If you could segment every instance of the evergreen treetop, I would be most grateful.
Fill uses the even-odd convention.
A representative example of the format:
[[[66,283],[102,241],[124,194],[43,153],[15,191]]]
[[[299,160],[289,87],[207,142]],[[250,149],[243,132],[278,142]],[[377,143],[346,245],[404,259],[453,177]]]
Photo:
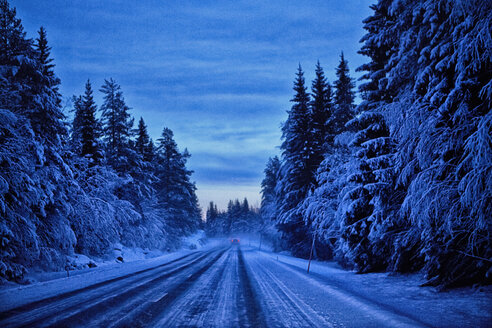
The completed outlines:
[[[100,149],[98,140],[100,132],[99,122],[96,117],[97,106],[94,100],[92,87],[89,79],[87,81],[85,87],[85,91],[82,97],[81,107],[80,126],[81,156],[86,157],[90,160],[91,163],[96,163],[103,157]]]
[[[334,95],[334,108],[333,113],[330,118],[329,123],[332,128],[334,135],[339,134],[346,130],[345,125],[354,115],[354,107],[355,91],[354,93],[355,84],[354,80],[350,77],[349,73],[348,62],[345,58],[343,52],[340,54],[340,62],[336,70],[337,79],[334,83],[335,94]]]

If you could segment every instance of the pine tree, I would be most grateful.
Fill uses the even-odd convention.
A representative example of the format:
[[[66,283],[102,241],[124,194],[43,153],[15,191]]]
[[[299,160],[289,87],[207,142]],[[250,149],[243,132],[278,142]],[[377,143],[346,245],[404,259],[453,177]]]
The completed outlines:
[[[46,40],[41,37],[36,44],[26,38],[20,19],[16,18],[15,9],[11,8],[7,1],[0,0],[0,155],[1,161],[0,172],[0,234],[2,241],[0,248],[0,279],[16,280],[20,282],[27,267],[32,267],[34,263],[40,263],[43,269],[54,269],[73,248],[75,241],[71,231],[69,219],[71,215],[73,196],[77,191],[71,179],[73,173],[70,166],[62,156],[62,139],[65,134],[56,86],[58,80],[54,74],[46,75],[46,63],[38,54],[45,49],[45,59],[50,57]],[[50,261],[41,260],[49,257]]]
[[[2,36],[0,39],[1,44],[0,61],[1,65],[14,65],[18,63],[16,57],[20,55],[25,55],[32,52],[31,45],[32,41],[26,38],[26,34],[21,23],[21,19],[16,17],[16,8],[10,8],[9,2],[6,0],[0,0],[0,35]]]
[[[492,194],[490,180],[490,160],[491,148],[489,139],[491,116],[490,51],[491,47],[490,28],[492,5],[489,1],[468,1],[455,5],[452,1],[438,2],[428,0],[412,3],[395,5],[392,9],[405,24],[398,24],[400,41],[398,50],[389,62],[393,64],[388,73],[389,85],[399,91],[396,97],[400,118],[395,128],[399,151],[396,157],[399,189],[407,190],[401,209],[401,219],[406,225],[406,232],[397,244],[396,260],[398,269],[405,269],[411,258],[420,258],[430,284],[447,286],[490,279],[490,263],[482,260],[491,257],[490,231],[486,223],[490,216]]]
[[[158,158],[156,174],[158,181],[156,185],[156,189],[163,207],[165,208],[171,206],[171,191],[173,187],[179,185],[180,181],[178,181],[177,171],[180,164],[181,157],[177,147],[177,145],[173,138],[173,132],[168,128],[164,128],[161,136],[158,140],[158,145],[157,150]]]
[[[250,209],[249,203],[247,199],[248,198],[244,198],[242,203],[241,206],[241,211],[243,215],[247,215],[249,213]]]
[[[329,132],[330,128],[327,123],[331,115],[332,107],[332,101],[331,86],[327,81],[323,69],[318,60],[315,72],[316,76],[312,83],[311,92],[312,98],[313,98],[310,105],[312,114],[312,120],[315,154],[320,163],[322,159],[323,152],[325,151],[325,143],[332,140],[328,140]]]
[[[135,154],[130,157],[134,159],[134,162],[130,171],[133,177],[142,184],[142,189],[148,190],[145,197],[148,197],[150,192],[152,182],[154,178],[153,173],[154,167],[152,161],[154,154],[153,144],[147,132],[147,128],[142,117],[140,119],[136,134],[136,138],[134,147]]]
[[[340,58],[340,62],[336,70],[337,79],[334,83],[334,87],[335,91],[334,100],[333,112],[328,123],[332,134],[331,138],[342,133],[342,132],[346,131],[345,125],[354,115],[354,104],[355,94],[353,90],[355,88],[355,84],[353,80],[349,75],[348,63],[342,52]]]
[[[42,67],[42,72],[44,76],[51,77],[55,75],[53,70],[55,66],[52,58],[50,58],[51,47],[48,46],[47,35],[46,30],[42,26],[38,32],[38,37],[36,40],[35,46],[38,54],[38,61]],[[52,82],[55,82],[55,85],[57,85],[61,82],[57,79]]]
[[[98,138],[100,129],[98,121],[96,117],[97,106],[96,105],[93,97],[93,93],[90,81],[88,80],[85,86],[85,92],[82,98],[80,113],[80,129],[81,151],[80,155],[89,159],[89,162],[96,165],[102,157]]]
[[[69,146],[71,151],[76,154],[81,154],[82,150],[81,151],[82,144],[81,131],[83,119],[83,105],[82,107],[83,100],[81,95],[77,96],[73,96],[71,100],[72,100],[73,107],[72,112],[74,113],[74,117],[71,125],[70,134]]]
[[[135,144],[136,151],[142,156],[145,156],[148,151],[148,147],[150,142],[150,139],[147,131],[147,127],[142,117],[141,117],[139,121],[138,127],[137,130],[137,136]]]
[[[121,88],[112,78],[106,80],[100,90],[104,95],[104,102],[101,108],[102,131],[107,150],[106,155],[109,164],[118,172],[129,172],[130,166],[134,165],[135,157],[129,143],[130,143],[131,130],[133,125],[133,120],[130,116],[129,112],[129,108],[125,103]]]
[[[344,201],[348,206],[342,209],[341,236],[338,247],[339,259],[343,259],[342,263],[352,265],[360,272],[365,272],[383,269],[387,267],[391,252],[391,231],[395,223],[396,210],[391,211],[397,193],[393,192],[394,180],[393,158],[394,144],[384,117],[385,111],[385,106],[391,97],[385,87],[386,74],[385,69],[392,51],[392,38],[386,38],[381,41],[380,30],[388,16],[386,6],[379,4],[372,6],[375,15],[365,20],[364,28],[369,32],[362,39],[363,45],[360,53],[369,57],[371,62],[362,66],[357,70],[366,72],[361,79],[365,81],[360,88],[363,101],[358,107],[359,115],[347,123],[347,127],[352,129],[356,132],[351,142],[351,146],[355,148],[355,164],[348,179],[352,187],[344,194]]]
[[[61,96],[58,89],[61,80],[55,75],[53,70],[55,66],[53,60],[50,56],[51,49],[48,45],[47,37],[45,29],[42,26],[38,32],[39,36],[36,40],[34,47],[40,72],[39,81],[34,90],[35,95],[33,101],[35,105],[30,114],[31,123],[35,129],[40,134],[49,142],[54,145],[59,145],[60,141],[60,137],[65,137],[67,134],[67,130],[63,122],[65,118],[61,110]]]
[[[20,19],[16,18],[16,11],[8,5],[8,1],[2,0],[0,4],[0,48],[0,66],[4,67],[0,84],[0,107],[23,115],[28,118],[34,131],[41,140],[49,145],[58,146],[60,142],[60,137],[66,134],[66,129],[62,122],[64,118],[60,108],[60,97],[57,86],[60,82],[52,70],[54,66],[50,57],[50,49],[47,44],[46,33],[43,27],[39,31],[39,36],[34,44],[31,39],[27,39]]]
[[[305,86],[305,82],[302,69],[299,65],[296,79],[294,83],[295,96],[291,101],[294,103],[291,109],[287,120],[282,127],[282,134],[283,142],[281,146],[282,152],[282,165],[280,171],[280,180],[277,186],[277,194],[279,195],[278,214],[278,227],[282,231],[287,242],[293,249],[294,254],[303,256],[307,256],[309,242],[307,238],[307,230],[304,220],[297,211],[297,205],[303,200],[311,186],[314,179],[311,164],[313,148],[313,139],[311,125],[311,118],[309,106],[310,98]]]
[[[208,236],[213,237],[222,234],[222,230],[220,225],[222,216],[220,214],[217,208],[217,205],[212,201],[211,201],[207,209],[206,213],[206,217],[205,230]]]
[[[207,223],[212,224],[217,218],[219,213],[217,207],[217,206],[212,200],[209,204],[209,206],[206,213],[206,217]]]
[[[193,172],[186,168],[186,163],[190,155],[186,149],[183,153],[179,152],[177,145],[173,137],[173,132],[168,128],[164,128],[161,136],[158,140],[158,144],[156,156],[155,171],[156,180],[154,187],[157,192],[159,207],[165,210],[169,219],[168,223],[179,233],[184,234],[192,232],[196,229],[201,218],[200,211],[196,194],[196,185],[189,180]]]
[[[259,231],[261,235],[261,238],[267,238],[276,250],[280,249],[279,244],[278,232],[275,226],[277,214],[278,197],[276,191],[276,189],[278,182],[281,163],[278,157],[276,156],[269,159],[264,170],[264,177],[261,183],[261,195],[260,218]]]
[[[264,178],[261,184],[261,192],[262,196],[261,201],[261,211],[263,218],[267,221],[271,220],[275,220],[276,216],[276,201],[277,203],[276,187],[278,182],[280,166],[281,164],[279,159],[276,155],[275,157],[269,159],[267,163],[266,167],[264,171]]]
[[[145,146],[144,160],[148,162],[152,162],[155,156],[155,152],[156,152],[154,144],[152,139],[151,138],[148,144],[146,148]]]
[[[0,108],[8,109],[12,112],[26,115],[26,109],[22,100],[23,94],[26,90],[29,91],[31,87],[29,79],[31,74],[35,69],[33,64],[34,52],[32,48],[32,40],[26,38],[26,34],[19,18],[16,17],[16,12],[15,8],[10,8],[9,4],[7,0],[0,0],[0,67],[2,67],[0,83]]]
[[[390,254],[388,230],[392,228],[392,221],[388,216],[389,201],[391,198],[393,182],[392,157],[393,144],[389,134],[389,130],[382,115],[376,111],[364,111],[355,119],[349,122],[348,126],[357,130],[351,145],[357,148],[356,154],[357,160],[355,170],[347,179],[355,186],[343,196],[348,203],[348,207],[342,211],[341,236],[339,248],[345,258],[344,263],[353,263],[359,272],[365,272],[384,269]]]

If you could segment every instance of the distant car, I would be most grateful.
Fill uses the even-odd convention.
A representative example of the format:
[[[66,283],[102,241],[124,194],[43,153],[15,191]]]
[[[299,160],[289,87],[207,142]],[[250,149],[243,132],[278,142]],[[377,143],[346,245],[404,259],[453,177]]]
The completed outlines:
[[[239,244],[240,242],[239,238],[231,238],[231,244]]]

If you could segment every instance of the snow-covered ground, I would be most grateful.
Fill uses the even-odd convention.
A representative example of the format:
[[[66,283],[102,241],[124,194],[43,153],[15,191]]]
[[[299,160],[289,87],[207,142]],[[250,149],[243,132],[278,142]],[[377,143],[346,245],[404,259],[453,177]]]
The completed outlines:
[[[360,275],[340,268],[336,263],[312,261],[309,274],[306,273],[307,267],[307,261],[286,255],[269,252],[255,252],[245,252],[246,259],[258,262],[272,272],[274,277],[281,279],[283,274],[289,290],[295,293],[296,287],[298,291],[297,296],[314,308],[317,313],[329,312],[335,308],[331,300],[345,312],[348,308],[353,308],[360,312],[366,313],[364,317],[358,317],[346,316],[349,321],[344,324],[349,325],[364,326],[363,321],[369,316],[371,320],[385,322],[390,326],[414,326],[418,325],[438,327],[492,327],[492,288],[488,287],[455,289],[445,292],[439,292],[433,287],[418,287],[424,281],[422,276],[418,274],[404,275],[391,275],[383,273],[376,273]],[[410,319],[405,324],[402,318]]]
[[[427,287],[418,287],[422,277],[418,275],[392,276],[385,274],[371,274],[359,275],[343,270],[333,263],[312,262],[310,274],[306,273],[307,261],[268,251],[259,251],[254,242],[243,238],[240,246],[230,246],[226,240],[216,240],[198,250],[184,250],[150,259],[107,265],[80,272],[76,275],[7,289],[0,291],[0,327],[57,325],[114,327],[123,326],[186,326],[211,327],[237,326],[254,327],[411,327],[427,326],[440,327],[490,327],[492,320],[492,292],[490,288],[471,289],[467,288],[443,292]]]
[[[138,248],[128,248],[123,246],[115,247],[112,255],[103,259],[91,258],[81,254],[75,254],[71,259],[78,269],[70,270],[67,278],[67,272],[63,271],[50,272],[36,271],[29,272],[27,278],[32,284],[26,285],[11,284],[0,286],[0,312],[15,307],[37,300],[68,292],[134,273],[164,264],[191,253],[197,249],[206,250],[216,246],[221,242],[217,240],[211,240],[205,244],[206,239],[203,230],[183,239],[183,246],[180,250],[170,253],[154,250],[145,250]],[[96,267],[88,268],[87,263],[95,263]],[[123,258],[123,262],[115,260],[120,256]]]
[[[199,249],[206,247],[210,247],[216,244],[217,240],[207,240],[203,230],[198,230],[197,232],[187,237],[182,238],[182,246],[180,250],[171,253],[158,250],[143,249],[136,247],[132,248],[119,244],[113,245],[112,251],[101,258],[89,257],[82,254],[75,254],[68,258],[70,265],[69,276],[73,276],[90,272],[99,271],[101,267],[105,267],[102,271],[112,270],[112,268],[119,268],[123,262],[128,263],[153,259],[160,262],[159,258],[164,259],[170,257],[172,258],[175,254],[183,254],[187,251]],[[34,269],[30,269],[25,277],[27,282],[34,283],[52,280],[67,277],[67,271],[59,271],[47,272]],[[0,286],[0,290],[11,288],[18,285],[13,283],[7,283],[5,286]],[[137,266],[140,264],[132,264]]]

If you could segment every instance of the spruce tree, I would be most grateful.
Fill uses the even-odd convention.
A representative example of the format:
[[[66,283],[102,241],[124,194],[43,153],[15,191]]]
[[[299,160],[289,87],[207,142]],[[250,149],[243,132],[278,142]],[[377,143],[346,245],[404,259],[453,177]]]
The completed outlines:
[[[217,206],[212,200],[209,204],[209,206],[206,213],[206,219],[207,223],[212,224],[217,218],[219,213],[217,209]]]
[[[492,203],[492,185],[490,181],[490,168],[492,149],[490,141],[492,116],[490,110],[491,99],[490,28],[492,5],[490,1],[475,0],[463,2],[457,5],[450,1],[440,2],[427,0],[414,3],[399,3],[391,7],[392,13],[402,22],[395,27],[389,24],[383,33],[396,29],[400,40],[397,49],[389,61],[388,86],[397,92],[394,105],[401,119],[396,121],[394,129],[398,144],[398,151],[396,155],[397,187],[406,191],[400,212],[400,218],[406,225],[406,233],[400,233],[395,260],[399,269],[404,270],[418,258],[429,280],[429,284],[446,286],[490,280],[491,264],[483,259],[490,259],[492,255],[489,223]]]
[[[278,182],[280,166],[281,164],[279,159],[276,155],[275,157],[269,159],[265,168],[264,173],[264,177],[261,183],[261,213],[264,220],[274,220],[276,216],[276,201],[277,203],[276,187]]]
[[[307,235],[307,230],[304,220],[297,210],[298,205],[306,195],[311,186],[314,178],[311,164],[313,152],[313,138],[311,126],[310,103],[310,97],[306,90],[304,75],[301,66],[299,66],[294,85],[295,96],[292,100],[293,104],[291,109],[288,113],[288,118],[282,128],[282,135],[283,141],[281,146],[282,154],[282,165],[280,171],[280,180],[277,186],[277,194],[280,195],[278,207],[278,227],[282,231],[287,242],[295,254],[307,257],[309,241]]]
[[[71,125],[69,145],[72,152],[79,155],[81,154],[82,140],[81,135],[81,131],[83,119],[83,105],[82,107],[83,100],[81,95],[77,96],[73,96],[71,100],[73,107],[72,112],[74,113],[74,117]]]
[[[135,142],[135,146],[136,150],[140,155],[145,157],[145,156],[148,151],[150,140],[147,130],[147,127],[142,117],[141,117],[138,124],[137,133],[137,137]]]
[[[0,67],[2,67],[0,83],[0,108],[7,109],[15,113],[22,114],[29,119],[29,108],[26,108],[26,104],[23,100],[26,92],[30,92],[33,87],[32,80],[32,73],[36,72],[36,68],[33,64],[35,57],[31,39],[27,39],[20,19],[16,17],[16,12],[15,8],[11,8],[7,0],[0,0]]]
[[[310,105],[312,114],[312,122],[314,138],[315,142],[314,143],[315,151],[318,155],[323,153],[325,144],[328,140],[328,134],[330,127],[327,123],[331,115],[332,107],[332,98],[331,85],[327,81],[323,69],[318,60],[315,72],[316,75],[314,81],[313,79],[311,90],[312,100]]]
[[[345,263],[354,264],[358,272],[365,272],[384,269],[390,256],[390,236],[389,231],[393,225],[389,209],[392,198],[393,176],[392,158],[393,144],[392,140],[389,136],[389,131],[382,114],[376,110],[364,111],[355,119],[349,122],[348,126],[357,130],[351,145],[357,148],[355,169],[349,177],[349,182],[355,185],[344,196],[349,205],[342,212],[340,248],[344,251]]]
[[[97,107],[94,100],[92,87],[90,81],[88,80],[85,86],[85,92],[82,98],[80,113],[80,133],[81,151],[80,155],[88,159],[91,165],[99,163],[102,158],[102,153],[100,147],[98,138],[100,133],[100,129],[99,122],[96,117]]]
[[[53,77],[55,72],[53,70],[55,66],[52,58],[50,58],[51,47],[48,46],[47,35],[46,30],[41,26],[38,32],[38,37],[36,40],[35,46],[38,54],[38,62],[41,64],[42,68],[43,75]],[[57,78],[54,82],[55,82],[57,86],[60,82]]]
[[[348,181],[352,187],[344,196],[348,206],[342,209],[341,236],[339,243],[339,259],[343,258],[343,263],[355,266],[359,272],[364,272],[383,269],[387,267],[391,252],[392,232],[395,222],[396,210],[392,210],[393,203],[397,203],[395,197],[398,193],[393,192],[394,180],[393,156],[394,144],[384,117],[387,103],[391,98],[390,93],[385,87],[386,72],[385,68],[392,51],[392,40],[388,38],[381,41],[379,34],[381,28],[388,18],[387,7],[381,4],[372,6],[375,14],[364,21],[364,27],[368,32],[361,41],[365,43],[359,52],[369,57],[371,61],[357,69],[366,72],[361,78],[364,82],[360,87],[361,95],[363,100],[357,109],[360,114],[352,120],[348,122],[347,126],[356,132],[350,146],[354,147],[356,161]]]
[[[248,202],[247,198],[244,198],[242,203],[241,206],[241,211],[243,215],[247,215],[250,210],[249,202]]]
[[[156,155],[155,172],[156,180],[154,187],[157,193],[158,205],[161,208],[167,213],[168,222],[178,233],[185,234],[192,232],[197,228],[200,220],[200,211],[196,194],[196,187],[194,183],[190,181],[192,172],[186,168],[186,163],[190,155],[186,149],[183,153],[179,152],[177,144],[174,140],[173,133],[169,128],[164,128],[161,136],[158,140],[158,146],[156,150]]]
[[[129,108],[125,103],[121,88],[111,77],[109,80],[106,80],[100,90],[104,95],[104,101],[101,109],[102,131],[106,147],[106,155],[108,163],[118,172],[128,172],[133,163],[135,157],[129,143],[130,143],[131,130],[133,125],[133,120],[130,116],[129,112]]]
[[[145,146],[144,160],[148,162],[152,162],[155,156],[155,152],[156,152],[154,144],[152,139],[151,138],[148,144],[146,148]]]
[[[50,270],[57,269],[58,263],[71,251],[75,241],[70,229],[69,219],[72,212],[73,196],[77,191],[73,183],[71,165],[63,159],[62,141],[65,131],[59,104],[59,95],[56,91],[57,79],[53,72],[46,74],[50,69],[46,67],[49,54],[46,37],[42,33],[36,44],[26,38],[20,19],[16,18],[16,13],[7,1],[0,0],[0,156],[2,163],[0,169],[0,214],[0,233],[2,241],[0,248],[0,279],[21,281],[22,276],[33,263],[40,263],[42,268]],[[42,258],[51,260],[42,262]],[[44,57],[39,56],[44,50]]]
[[[60,141],[60,137],[65,137],[67,134],[67,130],[63,122],[65,118],[61,110],[61,96],[58,89],[61,80],[55,75],[53,70],[55,66],[53,60],[50,56],[51,49],[48,45],[47,37],[45,29],[42,26],[38,32],[39,35],[34,44],[35,52],[40,74],[39,81],[36,87],[33,91],[35,93],[33,101],[35,104],[32,109],[30,117],[34,129],[53,145],[59,145]]]
[[[337,79],[334,83],[334,88],[335,90],[333,111],[328,124],[329,124],[331,132],[331,138],[346,131],[345,124],[354,117],[354,104],[355,94],[353,90],[355,88],[355,84],[349,73],[348,63],[342,52],[340,58],[340,62],[336,70]]]
[[[313,179],[311,183],[316,186],[316,181],[315,177],[319,166],[323,160],[326,152],[333,141],[329,138],[332,134],[330,131],[330,126],[328,125],[328,121],[331,115],[332,108],[331,99],[331,86],[326,80],[326,79],[322,68],[318,60],[315,72],[316,76],[312,83],[311,91],[312,99],[310,104],[311,112],[312,145],[312,152],[311,159],[309,164],[312,172]]]

